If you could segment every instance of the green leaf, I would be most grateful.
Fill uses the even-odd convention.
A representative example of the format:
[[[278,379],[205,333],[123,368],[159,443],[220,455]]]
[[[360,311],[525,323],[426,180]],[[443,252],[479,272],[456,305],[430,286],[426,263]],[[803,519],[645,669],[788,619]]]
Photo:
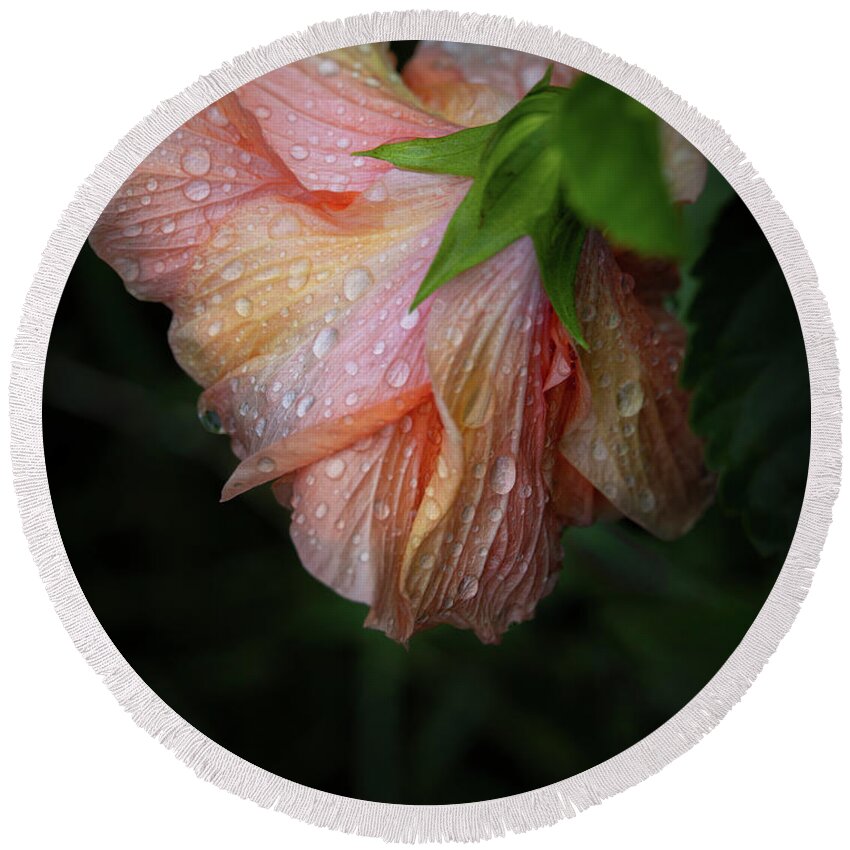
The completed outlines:
[[[549,217],[543,218],[533,236],[534,243],[544,289],[559,319],[578,344],[587,348],[575,307],[575,281],[579,261],[587,230],[568,212],[559,218]]]
[[[367,156],[389,162],[400,169],[471,177],[476,175],[481,153],[495,129],[495,124],[465,129],[444,137],[416,139],[402,142],[385,144],[368,151],[353,152],[353,156]]]
[[[682,251],[681,224],[663,175],[659,120],[652,112],[627,95],[589,75],[584,75],[575,84],[559,113],[559,138],[562,155],[565,201],[584,223],[602,230],[614,243],[649,256],[678,256]]]
[[[441,244],[410,308],[415,307],[448,281],[498,253],[521,236],[533,237],[546,291],[561,321],[580,344],[585,345],[574,306],[574,284],[578,259],[586,226],[602,228],[621,246],[655,256],[672,256],[681,249],[679,216],[670,199],[661,168],[661,144],[657,117],[627,96],[591,77],[583,77],[572,90],[551,86],[551,65],[538,84],[497,123],[441,137],[389,144],[359,154],[381,159],[403,169],[474,177],[473,184],[449,224]]]
[[[465,271],[494,255],[523,235],[523,226],[519,220],[496,216],[482,219],[481,213],[482,185],[476,181],[462,201],[448,225],[441,244],[411,305],[412,310],[441,286]]]
[[[810,433],[810,394],[806,354],[795,306],[779,264],[754,219],[740,199],[734,198],[721,213],[705,252],[692,271],[699,285],[686,316],[693,329],[683,372],[683,383],[693,388],[692,421],[695,431],[707,439],[707,463],[719,473],[719,500],[725,509],[739,516],[751,541],[764,556],[786,551],[796,528],[807,476]]]

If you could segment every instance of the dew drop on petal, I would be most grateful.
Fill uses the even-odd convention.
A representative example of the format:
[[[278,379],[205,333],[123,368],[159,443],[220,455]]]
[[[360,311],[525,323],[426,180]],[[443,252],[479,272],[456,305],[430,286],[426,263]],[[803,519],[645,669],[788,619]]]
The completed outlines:
[[[339,64],[332,58],[325,57],[320,60],[318,67],[318,72],[320,76],[327,77],[335,76],[339,72],[340,68]]]
[[[402,359],[398,359],[392,363],[385,374],[386,381],[392,388],[402,388],[407,382],[411,372],[410,366],[406,360]]]
[[[501,495],[508,494],[512,489],[516,481],[516,465],[514,459],[508,455],[503,455],[496,458],[490,473],[490,487],[497,493]]]
[[[250,298],[244,297],[239,297],[236,301],[234,305],[235,310],[240,317],[247,318],[253,313],[253,303]]]
[[[323,519],[327,515],[328,511],[328,506],[326,502],[320,502],[316,507],[314,513],[316,519]]]
[[[389,517],[390,511],[389,505],[384,500],[376,500],[373,507],[373,512],[377,519],[381,521],[385,520]]]
[[[292,158],[298,161],[302,161],[306,159],[309,155],[308,150],[304,146],[300,145],[294,145],[290,150],[290,154]]]
[[[622,384],[617,392],[617,397],[616,401],[618,413],[624,417],[630,417],[636,415],[641,410],[644,400],[644,392],[642,386],[639,381],[629,380]]]
[[[199,146],[195,146],[188,149],[183,155],[181,159],[181,166],[187,174],[198,177],[206,175],[210,171],[211,165],[210,154],[206,148]]]
[[[325,327],[317,335],[314,341],[312,349],[314,355],[320,359],[326,356],[337,343],[339,336],[337,329],[333,327]]]
[[[404,314],[399,323],[402,328],[406,330],[409,330],[413,328],[418,324],[420,316],[418,307],[408,313]]]
[[[220,417],[215,410],[209,409],[199,413],[199,419],[204,429],[211,433],[220,435],[225,433]]]
[[[353,302],[360,298],[373,281],[372,273],[367,268],[356,268],[349,271],[345,276],[343,282],[343,291],[345,296],[348,301]]]
[[[190,200],[194,202],[199,202],[204,200],[211,194],[211,186],[206,180],[200,179],[191,181],[185,186],[184,191],[185,196]]]
[[[310,395],[304,395],[299,401],[296,407],[296,414],[299,418],[303,418],[314,404],[315,400],[314,396]]]
[[[335,457],[328,460],[325,466],[325,475],[332,480],[337,480],[341,478],[345,471],[346,467],[346,462],[340,458]]]
[[[269,223],[268,230],[269,236],[274,239],[278,239],[292,235],[298,235],[301,231],[301,223],[299,218],[295,215],[291,213],[286,213],[275,218]]]
[[[650,490],[644,489],[638,495],[638,508],[644,513],[650,513],[655,509],[656,501],[654,494]]]
[[[223,268],[220,274],[223,280],[230,282],[238,280],[244,272],[244,266],[243,262],[239,260],[235,260]]]
[[[257,464],[257,468],[260,472],[265,474],[273,472],[276,467],[276,463],[273,458],[266,456],[259,458]]]

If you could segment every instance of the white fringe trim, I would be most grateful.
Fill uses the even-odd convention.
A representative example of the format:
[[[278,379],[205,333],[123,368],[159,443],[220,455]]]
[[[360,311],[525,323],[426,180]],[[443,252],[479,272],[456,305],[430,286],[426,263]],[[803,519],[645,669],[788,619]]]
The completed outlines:
[[[133,719],[206,780],[230,792],[309,823],[392,841],[473,841],[548,825],[577,813],[649,777],[698,742],[743,695],[790,626],[808,590],[828,528],[840,478],[840,398],[833,326],[812,265],[798,234],[767,186],[717,123],[706,118],[647,73],[584,42],[546,28],[499,17],[429,11],[378,13],[319,25],[239,56],[161,105],[123,139],[79,189],[51,237],[26,301],[14,350],[11,389],[13,469],[25,534],[54,606],[77,647]],[[778,257],[797,306],[808,354],[812,401],[812,440],[809,476],[800,521],[784,567],[765,604],[736,651],[695,698],[654,733],[608,761],[553,785],[515,796],[476,803],[436,806],[388,805],[337,796],[302,786],[256,767],[213,742],[179,717],[132,670],[104,631],[83,594],[63,548],[49,493],[42,442],[42,382],[50,331],[64,285],[78,253],[106,204],[134,168],[169,134],[204,107],[252,79],[295,60],[340,47],[398,39],[437,39],[481,43],[529,52],[584,70],[622,89],[655,111],[706,155],[749,206]]]

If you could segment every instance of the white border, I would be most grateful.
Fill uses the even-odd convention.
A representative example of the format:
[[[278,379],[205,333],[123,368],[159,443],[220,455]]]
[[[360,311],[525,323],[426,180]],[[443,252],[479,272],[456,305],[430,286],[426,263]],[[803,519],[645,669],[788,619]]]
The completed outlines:
[[[696,111],[646,73],[583,42],[547,29],[498,17],[424,11],[377,14],[321,24],[238,57],[163,104],[136,127],[120,143],[79,190],[50,239],[27,299],[14,351],[11,388],[12,458],[20,509],[29,544],[49,594],[74,643],[136,722],[168,747],[202,777],[231,792],[310,823],[395,841],[480,839],[555,823],[641,781],[691,747],[740,699],[791,624],[805,596],[826,535],[840,478],[840,400],[833,328],[811,264],[795,229],[768,188],[719,126]],[[592,73],[645,103],[698,147],[709,158],[749,206],[776,252],[799,312],[807,350],[812,391],[812,449],[808,484],[799,525],[789,555],[770,596],[739,647],[703,690],[673,718],[641,742],[592,769],[542,789],[498,800],[447,806],[403,806],[374,803],[332,795],[302,786],[260,769],[214,743],[176,715],[132,670],[102,629],[82,592],[61,543],[48,488],[41,435],[42,382],[50,329],[65,282],[78,253],[104,206],[141,160],[171,132],[207,105],[241,85],[284,64],[330,49],[376,41],[424,38],[486,43],[534,53]]]

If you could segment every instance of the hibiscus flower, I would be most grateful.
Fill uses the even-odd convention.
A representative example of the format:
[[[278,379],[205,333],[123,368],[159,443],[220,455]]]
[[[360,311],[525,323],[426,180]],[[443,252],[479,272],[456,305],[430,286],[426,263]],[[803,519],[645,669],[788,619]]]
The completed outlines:
[[[585,241],[576,278],[576,306],[588,348],[575,345],[544,295],[531,240],[525,237],[446,284],[411,313],[409,307],[470,180],[401,171],[380,160],[351,155],[392,141],[441,136],[498,119],[543,75],[544,60],[505,49],[425,42],[399,76],[388,48],[367,45],[298,61],[251,82],[194,117],[153,151],[108,204],[90,240],[137,298],[164,302],[174,312],[168,339],[178,363],[204,388],[198,412],[208,428],[229,434],[239,463],[223,490],[224,500],[271,481],[278,501],[292,510],[291,535],[306,570],[344,596],[371,606],[366,623],[403,642],[415,632],[442,623],[473,629],[482,641],[495,643],[510,624],[530,618],[538,601],[553,589],[561,563],[559,537],[565,525],[586,525],[601,517],[623,515],[664,539],[682,534],[695,522],[711,494],[699,442],[687,425],[688,399],[676,380],[685,342],[682,329],[663,306],[678,281],[674,266],[616,251],[594,230]],[[693,148],[668,128],[664,137],[667,177],[677,200],[693,200],[702,188],[705,164]],[[555,65],[552,83],[568,86],[577,72]]]

